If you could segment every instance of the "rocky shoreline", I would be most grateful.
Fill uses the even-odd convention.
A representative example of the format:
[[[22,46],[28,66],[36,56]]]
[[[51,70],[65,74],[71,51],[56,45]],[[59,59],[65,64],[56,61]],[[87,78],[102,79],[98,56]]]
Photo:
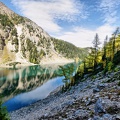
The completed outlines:
[[[120,71],[116,72],[112,72],[108,74],[104,77],[102,73],[99,73],[96,75],[89,77],[84,78],[78,85],[74,86],[68,91],[62,94],[60,88],[53,92],[46,98],[31,105],[12,112],[11,111],[10,116],[11,120],[120,120],[120,87],[118,84],[120,80]]]

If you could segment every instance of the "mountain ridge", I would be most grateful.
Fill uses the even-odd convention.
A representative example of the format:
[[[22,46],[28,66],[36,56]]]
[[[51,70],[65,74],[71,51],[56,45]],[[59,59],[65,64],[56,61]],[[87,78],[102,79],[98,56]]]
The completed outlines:
[[[58,41],[57,45],[58,44],[60,46],[64,44],[67,46],[65,47],[64,48],[65,50],[62,49],[61,51],[57,51],[53,42],[53,37],[52,37],[39,26],[36,23],[25,17],[19,16],[19,15],[15,13],[2,3],[0,1],[0,64],[4,64],[12,62],[18,62],[30,64],[30,63],[39,64],[44,64],[51,63],[48,61],[58,62],[73,62],[76,57],[82,57],[81,50],[79,49],[75,46],[70,43],[65,42],[65,41],[60,42],[59,40],[54,38],[54,41]],[[68,49],[72,49],[73,47],[74,49],[72,52],[67,50]],[[60,52],[63,51],[65,52]]]

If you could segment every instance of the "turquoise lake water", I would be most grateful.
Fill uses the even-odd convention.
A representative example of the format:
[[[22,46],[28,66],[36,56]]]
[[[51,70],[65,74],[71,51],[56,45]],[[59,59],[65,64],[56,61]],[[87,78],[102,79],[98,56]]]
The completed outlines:
[[[22,68],[15,69],[1,68],[0,71],[0,95],[2,95],[3,105],[7,106],[8,111],[13,111],[21,108],[22,107],[29,105],[39,100],[46,98],[49,94],[51,92],[59,86],[61,86],[65,83],[63,83],[64,76],[61,75],[61,71],[60,68],[53,65],[51,66],[45,66],[43,67],[39,65],[35,65],[35,66],[22,67]]]

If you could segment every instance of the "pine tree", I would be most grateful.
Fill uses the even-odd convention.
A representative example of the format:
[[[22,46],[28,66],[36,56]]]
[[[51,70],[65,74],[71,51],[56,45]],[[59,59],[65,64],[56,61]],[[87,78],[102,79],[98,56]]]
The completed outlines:
[[[93,59],[94,63],[94,71],[97,65],[98,54],[99,48],[100,43],[98,34],[96,33],[95,37],[92,43],[93,43],[93,48],[94,60]]]
[[[112,61],[114,56],[114,55],[116,51],[115,45],[116,43],[116,35],[117,37],[119,30],[119,26],[113,34],[113,38],[112,51]]]
[[[108,37],[107,35],[104,41],[103,52],[102,60],[104,61],[104,68],[106,66],[107,60],[107,43]]]

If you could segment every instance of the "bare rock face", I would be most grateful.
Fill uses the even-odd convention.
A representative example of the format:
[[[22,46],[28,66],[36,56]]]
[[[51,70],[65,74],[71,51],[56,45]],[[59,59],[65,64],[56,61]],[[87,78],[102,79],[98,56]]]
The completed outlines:
[[[0,3],[0,14],[8,14],[6,15],[11,16],[13,13],[14,15],[14,12],[8,8],[1,2]]]

